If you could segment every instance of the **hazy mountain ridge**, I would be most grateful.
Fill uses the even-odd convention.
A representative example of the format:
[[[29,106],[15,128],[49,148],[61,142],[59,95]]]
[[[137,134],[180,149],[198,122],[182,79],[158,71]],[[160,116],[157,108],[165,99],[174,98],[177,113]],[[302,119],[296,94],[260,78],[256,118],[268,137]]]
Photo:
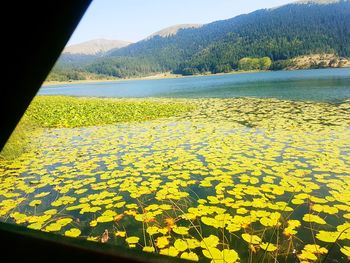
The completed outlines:
[[[327,4],[332,4],[342,2],[349,2],[349,0],[300,0],[294,3],[295,4],[322,4],[320,5]]]
[[[202,26],[202,24],[179,24],[177,25],[171,26],[158,31],[152,34],[148,37],[145,39],[147,40],[152,38],[156,36],[164,37],[168,37],[174,35],[176,35],[179,30],[184,29],[194,28],[198,28]]]
[[[103,54],[111,50],[128,46],[131,42],[120,40],[94,39],[96,40],[92,40],[81,43],[68,46],[63,50],[63,53],[75,54],[88,55],[94,55]]]

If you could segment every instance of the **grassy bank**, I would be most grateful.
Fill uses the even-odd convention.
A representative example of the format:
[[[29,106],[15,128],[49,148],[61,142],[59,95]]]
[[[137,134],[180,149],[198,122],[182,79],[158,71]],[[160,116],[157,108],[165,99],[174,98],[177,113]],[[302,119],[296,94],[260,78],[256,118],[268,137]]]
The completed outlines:
[[[105,125],[123,122],[135,122],[146,121],[174,116],[192,110],[194,106],[183,103],[169,100],[137,99],[115,99],[93,98],[82,98],[59,96],[39,96],[34,99],[4,148],[0,154],[0,159],[12,159],[27,151],[30,147],[31,143],[43,128],[68,128]]]

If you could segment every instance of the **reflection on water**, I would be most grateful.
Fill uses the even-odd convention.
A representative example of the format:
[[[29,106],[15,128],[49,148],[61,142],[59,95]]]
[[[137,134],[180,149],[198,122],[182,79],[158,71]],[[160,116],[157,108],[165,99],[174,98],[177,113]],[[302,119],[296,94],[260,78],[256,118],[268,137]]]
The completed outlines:
[[[125,247],[195,260],[204,260],[216,262],[273,262],[297,262],[296,255],[302,262],[314,262],[318,259],[336,260],[336,262],[347,262],[346,252],[350,244],[350,106],[349,101],[339,105],[330,104],[245,98],[247,99],[202,99],[185,101],[198,105],[198,109],[183,116],[140,123],[84,128],[47,130],[38,140],[38,149],[15,160],[0,163],[0,217],[2,221],[25,225],[30,228],[100,242],[106,242]]]

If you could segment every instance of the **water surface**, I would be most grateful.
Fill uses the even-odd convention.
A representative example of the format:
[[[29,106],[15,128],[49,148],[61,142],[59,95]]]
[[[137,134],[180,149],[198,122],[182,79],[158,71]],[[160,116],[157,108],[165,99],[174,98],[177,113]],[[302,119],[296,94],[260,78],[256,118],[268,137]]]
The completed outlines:
[[[92,83],[68,84],[62,84],[47,86],[43,86],[39,92],[39,95],[58,95],[81,96],[104,97],[165,97],[188,98],[222,98],[245,97],[274,98],[292,100],[305,100],[335,102],[344,100],[350,98],[350,69],[325,69],[290,71],[264,72],[256,73],[235,74],[180,78],[170,79],[148,80],[138,80]]]
[[[100,242],[106,230],[110,233],[108,243],[120,247],[206,262],[288,262],[348,262],[347,249],[350,245],[350,101],[335,103],[350,98],[350,69],[328,69],[287,72],[273,72],[172,79],[127,81],[51,86],[42,88],[38,94],[110,97],[188,97],[180,100],[196,106],[194,110],[180,116],[142,122],[79,128],[46,129],[36,142],[37,148],[12,161],[0,162],[0,221],[19,224],[32,229]]]

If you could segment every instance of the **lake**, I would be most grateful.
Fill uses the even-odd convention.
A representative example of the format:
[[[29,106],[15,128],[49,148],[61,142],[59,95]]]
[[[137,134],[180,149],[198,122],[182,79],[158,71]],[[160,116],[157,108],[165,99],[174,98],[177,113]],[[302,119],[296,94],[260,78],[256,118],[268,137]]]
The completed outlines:
[[[350,69],[328,69],[286,72],[271,72],[155,80],[145,80],[46,86],[39,91],[39,95],[57,95],[117,97],[114,103],[129,102],[129,109],[135,109],[131,103],[146,102],[169,104],[177,101],[194,108],[176,115],[144,121],[113,123],[109,125],[71,128],[40,127],[41,135],[33,138],[35,148],[12,160],[0,161],[0,221],[22,225],[28,228],[101,243],[107,230],[109,234],[106,242],[131,253],[142,251],[201,262],[238,262],[261,263],[332,262],[349,263],[350,253]],[[88,117],[70,102],[64,107],[54,107],[54,97],[39,96],[43,104],[33,113],[46,121],[52,119],[52,115],[67,116],[77,119]],[[72,98],[76,101],[93,101],[91,98]],[[90,110],[97,116],[98,110]],[[68,98],[56,97],[58,101]]]
[[[235,74],[204,76],[169,79],[149,80],[135,80],[92,83],[71,84],[43,86],[38,93],[40,95],[58,95],[104,97],[165,97],[188,98],[211,98],[252,97],[264,98],[271,97],[280,99],[322,101],[334,102],[341,101],[350,97],[350,68],[343,68],[341,69],[326,69],[270,72]]]

